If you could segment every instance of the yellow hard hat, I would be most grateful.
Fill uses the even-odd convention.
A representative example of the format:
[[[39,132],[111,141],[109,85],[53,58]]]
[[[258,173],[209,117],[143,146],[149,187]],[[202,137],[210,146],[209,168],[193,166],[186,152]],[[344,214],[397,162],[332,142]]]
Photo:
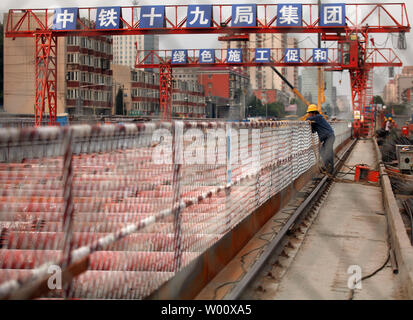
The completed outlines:
[[[308,106],[307,113],[312,112],[318,111],[318,106],[314,104],[311,104]]]
[[[392,118],[390,117],[389,116],[388,120],[392,121]]]

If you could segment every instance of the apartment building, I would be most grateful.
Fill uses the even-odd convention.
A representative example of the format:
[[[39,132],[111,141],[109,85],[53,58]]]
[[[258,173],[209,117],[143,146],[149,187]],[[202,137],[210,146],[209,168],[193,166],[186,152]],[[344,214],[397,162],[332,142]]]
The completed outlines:
[[[66,71],[66,112],[70,114],[79,115],[112,115],[113,85],[112,76],[111,63],[113,59],[112,48],[112,39],[110,36],[88,37],[80,37],[70,36],[65,38],[66,52],[64,67]]]
[[[129,67],[134,68],[135,64],[136,64],[137,50],[141,51],[144,50],[144,53],[139,57],[142,58],[151,50],[159,50],[159,35],[121,35],[119,36],[113,36],[113,46],[114,64],[129,66]],[[144,70],[157,73],[159,71],[156,69],[151,69],[149,68]],[[155,64],[158,61],[154,61]]]
[[[188,81],[178,80],[173,82],[172,109],[172,116],[175,116],[185,118],[206,118],[206,102],[203,88],[201,84],[196,81]]]
[[[112,89],[113,91],[111,64],[113,58],[112,53],[112,40],[110,36],[101,36],[99,37],[59,37],[57,41],[57,73],[56,77],[57,83],[57,114],[64,113],[83,115],[104,114],[109,116],[112,112]],[[7,113],[33,115],[35,102],[35,43],[34,38],[4,38],[4,76],[5,80],[4,87],[4,108]],[[47,106],[43,113],[48,114]],[[7,22],[7,13],[4,18]]]
[[[114,86],[116,87],[116,92],[121,91],[123,98],[123,114],[131,116],[159,116],[160,110],[160,86],[158,73],[150,72],[144,70],[131,68],[123,65],[113,65]],[[172,95],[172,116],[188,118],[205,118],[205,100],[203,88],[197,81],[189,81],[177,80],[173,82]]]
[[[395,75],[394,79],[390,79],[386,85],[383,90],[383,99],[385,103],[389,105],[394,104],[412,103],[413,81],[413,66],[405,66],[400,74]]]

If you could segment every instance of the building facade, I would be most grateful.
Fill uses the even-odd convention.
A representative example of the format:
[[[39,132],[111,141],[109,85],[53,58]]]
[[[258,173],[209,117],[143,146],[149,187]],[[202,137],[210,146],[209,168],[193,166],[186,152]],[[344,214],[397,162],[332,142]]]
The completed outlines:
[[[132,82],[131,87],[131,108],[129,113],[128,111],[128,115],[134,115],[134,114],[154,116],[159,114],[160,110],[160,98],[159,75],[155,73],[142,70],[131,70],[131,78]]]
[[[122,96],[122,105],[118,114],[122,114],[130,116],[150,116],[157,117],[160,113],[160,91],[159,74],[154,72],[131,68],[124,65],[114,65],[113,70],[114,84],[116,88],[116,93],[114,97],[114,105],[116,105],[116,96],[120,93]],[[178,80],[173,81],[172,96],[172,116],[186,118],[205,118],[205,100],[203,88],[197,81],[189,81]]]
[[[384,103],[388,105],[395,104],[397,103],[397,94],[395,82],[395,79],[390,79],[386,85],[384,86],[382,96]]]
[[[243,119],[245,116],[245,111],[246,97],[250,92],[250,81],[249,74],[244,72],[242,68],[224,67],[214,68],[203,68],[199,70],[198,77],[198,81],[204,89],[207,103],[213,104],[214,110],[208,114],[212,117],[218,117],[236,120]]]
[[[198,79],[198,75],[200,68],[194,68],[196,67],[192,68],[173,68],[173,80],[178,81],[178,80],[183,81],[197,81]]]
[[[407,66],[403,68],[401,73],[395,75],[394,79],[390,79],[384,87],[383,92],[383,97],[384,103],[388,105],[395,104],[403,104],[412,102],[413,84],[413,66]]]
[[[140,69],[135,69],[125,65],[113,64],[113,71],[114,83],[115,91],[113,103],[116,109],[116,114],[132,116],[155,116],[159,114],[160,106],[159,74],[145,71]],[[122,98],[121,105],[116,100],[120,94]]]
[[[277,102],[279,102],[286,106],[289,104],[290,96],[284,92],[280,90],[276,89],[263,89],[261,90],[253,90],[253,95],[259,99],[260,99],[263,104],[269,104]]]
[[[206,101],[204,93],[204,88],[196,81],[190,80],[186,81],[178,80],[173,82],[172,109],[172,116],[184,118],[206,118]]]
[[[59,37],[57,41],[57,72],[56,81],[57,91],[57,114],[66,113],[80,115],[97,115],[104,114],[109,116],[112,112],[112,78],[111,63],[113,58],[112,53],[112,40],[110,36],[100,36],[98,37]],[[4,84],[4,108],[7,113],[14,114],[24,114],[33,115],[35,102],[35,43],[34,38],[4,38],[4,76],[6,80]],[[47,100],[43,115],[48,115]]]
[[[140,56],[141,60],[150,50],[159,50],[159,35],[121,35],[119,36],[113,36],[113,48],[114,62],[115,64],[128,66],[134,69],[135,63],[136,65],[137,50],[143,50],[146,52]],[[144,70],[146,71],[158,72],[158,69],[151,69],[149,68]],[[154,63],[158,63],[155,60]]]
[[[286,34],[250,34],[250,40],[248,44],[249,49],[260,48],[274,48],[273,55],[276,59],[283,59],[285,48],[297,48],[298,44],[297,39],[289,36]],[[269,67],[250,67],[248,70],[250,76],[251,86],[253,90],[278,90],[283,92],[293,98],[293,93],[285,82]],[[298,67],[277,67],[277,69],[295,88],[298,84]]]
[[[66,71],[66,91],[65,95],[66,99],[66,106],[65,111],[72,115],[111,115],[113,106],[112,102],[113,88],[112,73],[111,66],[113,58],[112,51],[112,39],[110,36],[88,37],[80,37],[70,36],[65,38],[66,53],[64,67]]]
[[[395,75],[394,79],[390,79],[386,85],[383,90],[383,98],[384,102],[388,105],[395,104],[404,104],[412,102],[413,84],[413,66],[405,66],[402,70],[401,74]]]
[[[3,41],[4,49],[4,69],[3,73],[4,79],[4,111],[10,114],[21,114],[34,115],[35,97],[35,39],[30,37],[26,38],[8,38],[4,37]],[[63,68],[65,59],[65,42],[64,38],[58,38],[57,45],[57,58],[58,62],[57,75],[57,113],[64,113],[65,109],[65,68]],[[23,14],[15,14],[12,19],[20,19]],[[8,13],[3,16],[3,21],[8,21]],[[32,21],[30,27],[34,29],[36,27],[36,23]],[[48,107],[43,114],[48,114]]]
[[[301,87],[301,93],[308,101],[312,103],[317,104],[318,98],[318,68],[314,67],[310,67],[306,68],[302,68]],[[322,105],[322,107],[326,107],[328,104],[333,109],[337,105],[336,98],[336,94],[333,88],[333,72],[324,72],[325,92],[324,90],[325,101]]]
[[[286,78],[293,86],[297,88],[299,86],[298,75],[298,67],[287,67],[283,69],[285,69],[284,74]],[[298,48],[298,40],[295,38],[291,37],[287,37],[287,48]],[[293,93],[287,84],[283,81],[282,84],[282,91],[287,94],[291,97],[295,97]]]

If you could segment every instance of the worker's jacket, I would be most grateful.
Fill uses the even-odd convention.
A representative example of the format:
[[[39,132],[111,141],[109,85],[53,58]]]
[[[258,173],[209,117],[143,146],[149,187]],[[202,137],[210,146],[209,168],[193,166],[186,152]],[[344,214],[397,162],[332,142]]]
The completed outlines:
[[[310,117],[307,118],[307,120],[311,121],[312,129],[313,132],[317,132],[320,141],[322,142],[326,140],[329,136],[334,135],[334,131],[330,125],[321,114],[317,114],[317,115]]]

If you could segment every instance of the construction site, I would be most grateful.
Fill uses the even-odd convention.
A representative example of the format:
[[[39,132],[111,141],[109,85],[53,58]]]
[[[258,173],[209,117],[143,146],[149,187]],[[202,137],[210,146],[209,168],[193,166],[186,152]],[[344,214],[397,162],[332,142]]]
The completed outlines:
[[[410,104],[413,77],[399,53],[411,51],[406,37],[410,32],[409,16],[413,8],[404,3],[282,3],[256,4],[247,0],[244,4],[170,4],[88,7],[36,9],[10,9],[4,15],[4,111],[0,113],[0,300],[283,300],[409,300],[413,298],[413,114]],[[404,69],[384,89],[385,101],[393,91],[404,99],[403,105],[378,101],[375,88],[376,70]],[[338,100],[335,84],[337,77],[346,78],[349,86]],[[174,46],[160,49],[157,37],[184,37],[185,41],[169,40]],[[385,47],[378,45],[379,36],[398,39],[397,46]],[[215,39],[219,47],[210,47],[207,40],[195,50],[204,35]],[[349,108],[343,111],[336,104],[347,99]],[[311,38],[313,48],[299,45]],[[121,55],[129,49],[134,55]]]

